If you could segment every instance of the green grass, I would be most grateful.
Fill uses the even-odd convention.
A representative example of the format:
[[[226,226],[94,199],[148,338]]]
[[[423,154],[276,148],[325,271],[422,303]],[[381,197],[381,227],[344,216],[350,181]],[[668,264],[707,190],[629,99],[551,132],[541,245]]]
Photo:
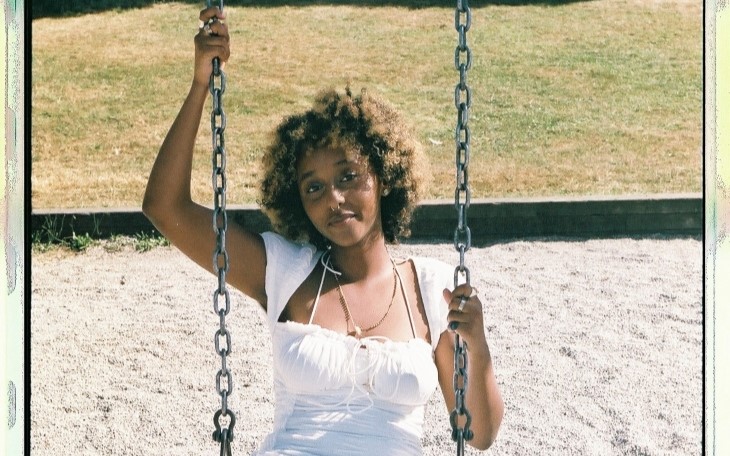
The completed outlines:
[[[702,52],[702,3],[637,0],[602,0],[561,5],[473,6],[473,25],[468,37],[475,58],[468,82],[473,87],[471,184],[473,197],[541,196],[681,192],[701,190]],[[269,133],[283,116],[307,108],[316,92],[327,87],[365,87],[383,94],[409,118],[429,157],[434,178],[428,198],[453,198],[455,109],[452,95],[459,76],[453,67],[456,32],[451,8],[370,7],[323,5],[266,7],[228,6],[233,56],[226,69],[228,83],[226,95],[229,204],[255,202],[260,158]],[[140,9],[116,10],[69,18],[46,18],[33,20],[32,93],[32,202],[35,208],[139,206],[154,156],[184,97],[192,76],[193,35],[196,31],[199,6],[175,3]],[[193,195],[204,204],[211,200],[209,118],[203,116],[194,166]]]
[[[92,236],[87,233],[80,235],[74,233],[69,237],[61,237],[48,231],[46,226],[42,229],[34,232],[31,245],[32,251],[38,253],[53,251],[58,252],[81,253],[92,247],[100,247],[109,252],[118,252],[130,247],[141,253],[149,251],[157,247],[170,246],[170,241],[158,234],[141,232],[131,236],[125,236],[115,235],[108,238],[104,238],[97,236]]]

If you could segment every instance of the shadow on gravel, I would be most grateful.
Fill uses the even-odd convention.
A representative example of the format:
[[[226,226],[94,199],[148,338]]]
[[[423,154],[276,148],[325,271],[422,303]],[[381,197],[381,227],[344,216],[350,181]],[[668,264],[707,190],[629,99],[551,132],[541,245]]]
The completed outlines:
[[[546,236],[524,237],[507,238],[503,237],[491,239],[480,239],[472,241],[472,247],[481,248],[518,242],[569,242],[580,243],[596,239],[609,240],[631,239],[632,240],[664,240],[668,241],[677,240],[688,240],[703,241],[702,235],[676,234],[652,234],[650,235],[626,235],[604,236],[599,237],[591,236]],[[419,237],[415,238],[405,239],[399,242],[404,245],[425,245],[442,246],[446,243],[451,251],[453,249],[455,256],[458,252],[454,246],[452,239],[428,237]]]

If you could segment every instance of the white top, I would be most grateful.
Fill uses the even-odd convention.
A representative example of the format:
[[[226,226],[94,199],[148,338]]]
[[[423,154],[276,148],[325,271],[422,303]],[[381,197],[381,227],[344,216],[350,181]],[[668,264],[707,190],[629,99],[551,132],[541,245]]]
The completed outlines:
[[[288,455],[294,456],[357,455],[410,456],[422,454],[421,441],[425,404],[438,386],[438,375],[433,355],[441,333],[446,330],[448,309],[442,291],[453,286],[453,268],[437,260],[412,257],[423,301],[430,333],[431,344],[420,338],[403,341],[392,341],[383,337],[363,337],[359,339],[311,323],[279,322],[279,318],[292,295],[313,270],[323,253],[311,245],[293,243],[274,233],[268,232],[262,234],[266,247],[267,261],[266,272],[267,318],[272,336],[275,403],[274,427],[255,454],[259,456]]]

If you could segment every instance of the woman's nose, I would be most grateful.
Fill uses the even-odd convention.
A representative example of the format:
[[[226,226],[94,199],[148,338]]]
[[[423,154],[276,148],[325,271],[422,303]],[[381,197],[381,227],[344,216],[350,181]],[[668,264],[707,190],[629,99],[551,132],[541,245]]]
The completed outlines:
[[[342,203],[344,202],[344,192],[335,185],[334,184],[329,187],[328,196],[328,201],[330,205],[330,208],[335,209]]]

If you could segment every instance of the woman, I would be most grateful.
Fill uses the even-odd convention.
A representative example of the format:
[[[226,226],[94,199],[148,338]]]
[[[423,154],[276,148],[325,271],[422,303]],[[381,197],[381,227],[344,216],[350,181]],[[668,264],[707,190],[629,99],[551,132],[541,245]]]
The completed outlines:
[[[261,203],[278,233],[256,234],[229,222],[226,248],[231,259],[226,280],[259,303],[266,312],[272,337],[276,401],[273,431],[262,444],[258,455],[300,455],[347,454],[420,455],[424,405],[439,384],[449,410],[454,408],[453,374],[454,332],[447,330],[450,323],[469,347],[469,379],[465,403],[472,416],[473,446],[485,450],[495,439],[503,414],[503,404],[496,382],[484,330],[481,302],[468,284],[448,290],[453,283],[453,267],[425,258],[394,260],[386,247],[408,233],[407,224],[419,193],[419,147],[404,128],[399,116],[388,104],[365,93],[353,97],[349,90],[343,95],[330,91],[320,95],[311,110],[282,121],[264,158],[265,173],[261,188]],[[150,175],[143,204],[144,212],[169,240],[198,264],[212,272],[211,256],[217,240],[210,226],[213,211],[191,201],[190,188],[193,146],[207,95],[212,58],[217,57],[224,63],[229,57],[229,36],[224,14],[215,7],[201,11],[200,21],[213,24],[196,35],[195,71],[191,89],[161,148]]]

